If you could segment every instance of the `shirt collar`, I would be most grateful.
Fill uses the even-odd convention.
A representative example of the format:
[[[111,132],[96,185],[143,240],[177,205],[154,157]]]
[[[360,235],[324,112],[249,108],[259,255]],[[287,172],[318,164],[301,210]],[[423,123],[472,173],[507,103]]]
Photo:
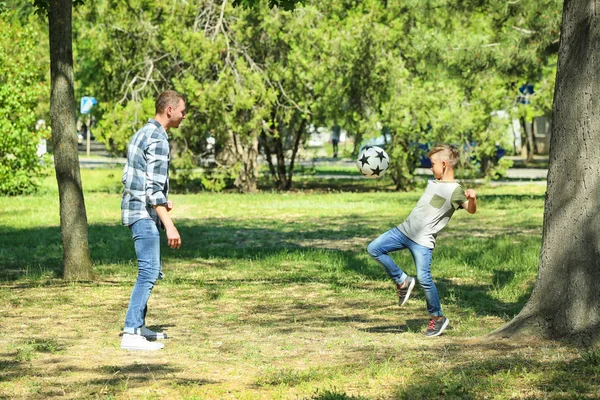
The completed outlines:
[[[158,122],[152,118],[149,118],[147,122],[149,124],[151,124],[155,126],[161,130],[165,135],[168,139],[168,135],[166,131],[162,125]]]

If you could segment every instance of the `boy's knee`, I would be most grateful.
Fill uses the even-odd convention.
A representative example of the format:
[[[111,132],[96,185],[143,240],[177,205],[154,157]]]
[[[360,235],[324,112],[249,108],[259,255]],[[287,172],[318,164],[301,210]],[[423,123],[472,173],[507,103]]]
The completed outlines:
[[[422,286],[426,287],[430,286],[435,284],[434,283],[431,274],[426,272],[417,272],[417,279],[421,285]]]
[[[374,242],[371,242],[367,247],[367,251],[370,256],[372,257],[376,257],[381,254],[380,253],[379,249],[374,245]]]

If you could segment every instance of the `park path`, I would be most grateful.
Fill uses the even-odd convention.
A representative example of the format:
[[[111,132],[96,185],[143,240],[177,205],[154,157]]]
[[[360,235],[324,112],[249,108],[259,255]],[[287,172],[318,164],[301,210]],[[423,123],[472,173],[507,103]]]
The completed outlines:
[[[494,182],[500,184],[516,184],[524,182],[538,181],[544,183],[547,177],[547,156],[536,156],[532,165],[540,164],[540,167],[523,167],[524,161],[523,157],[512,156],[507,158],[513,160],[515,167],[509,168],[505,178]],[[103,145],[93,145],[90,157],[86,155],[85,147],[80,145],[79,152],[79,159],[81,168],[103,168],[113,166],[121,166],[125,164],[126,158],[110,157],[104,149]],[[355,161],[350,159],[318,158],[311,160],[301,160],[296,164],[308,168],[322,166],[334,166],[347,167],[355,165]],[[328,174],[321,174],[318,176],[327,179],[363,179],[359,174],[355,176]],[[431,171],[426,168],[419,168],[414,172],[418,175],[431,175]]]

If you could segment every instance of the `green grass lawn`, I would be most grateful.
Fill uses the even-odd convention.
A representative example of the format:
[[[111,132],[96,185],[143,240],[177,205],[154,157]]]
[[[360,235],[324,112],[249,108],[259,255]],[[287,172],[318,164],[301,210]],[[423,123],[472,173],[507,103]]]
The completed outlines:
[[[171,196],[175,206],[172,213],[184,241],[181,250],[163,249],[166,277],[158,283],[150,299],[147,325],[169,333],[164,350],[148,353],[120,351],[120,330],[137,269],[130,231],[120,225],[120,170],[82,170],[89,227],[90,250],[97,276],[93,283],[74,284],[58,279],[61,266],[59,207],[54,177],[46,179],[40,195],[5,199],[0,215],[0,398],[199,399],[476,399],[596,398],[600,388],[600,352],[547,341],[493,341],[483,336],[515,316],[527,300],[536,277],[540,245],[545,186],[537,184],[478,188],[478,213],[457,212],[447,228],[439,236],[432,269],[451,327],[438,339],[421,335],[428,321],[423,294],[419,287],[406,305],[398,308],[393,283],[364,250],[369,242],[407,217],[421,192],[399,193],[389,191],[386,183],[355,182],[349,193],[330,181],[328,191],[323,183],[313,190],[245,195],[202,193]],[[414,276],[414,265],[407,251],[394,256],[403,269]]]

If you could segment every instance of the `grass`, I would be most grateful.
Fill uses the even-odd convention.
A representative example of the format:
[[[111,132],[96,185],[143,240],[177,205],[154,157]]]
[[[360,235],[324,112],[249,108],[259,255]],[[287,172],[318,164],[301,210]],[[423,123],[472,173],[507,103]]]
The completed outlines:
[[[121,351],[119,334],[136,272],[135,256],[129,231],[120,225],[119,169],[104,170],[82,170],[89,224],[90,249],[97,277],[93,282],[74,284],[60,280],[61,256],[58,199],[53,178],[48,178],[40,195],[7,199],[0,214],[0,398],[197,399],[474,399],[595,398],[599,390],[600,351],[545,341],[491,341],[482,336],[511,319],[525,304],[535,280],[541,237],[544,191],[543,185],[478,187],[479,211],[473,216],[459,211],[439,237],[432,268],[451,327],[444,335],[433,340],[422,335],[427,319],[423,295],[419,288],[404,308],[396,306],[393,286],[383,271],[364,251],[369,241],[404,219],[419,198],[420,192],[396,193],[371,187],[380,183],[363,180],[349,182],[352,192],[341,192],[339,187],[279,193],[265,192],[251,195],[203,193],[171,196],[176,208],[172,212],[184,241],[180,251],[163,248],[166,277],[155,288],[149,303],[148,326],[170,333],[164,350],[149,354]],[[414,274],[411,257],[402,251],[394,256],[403,269]]]

